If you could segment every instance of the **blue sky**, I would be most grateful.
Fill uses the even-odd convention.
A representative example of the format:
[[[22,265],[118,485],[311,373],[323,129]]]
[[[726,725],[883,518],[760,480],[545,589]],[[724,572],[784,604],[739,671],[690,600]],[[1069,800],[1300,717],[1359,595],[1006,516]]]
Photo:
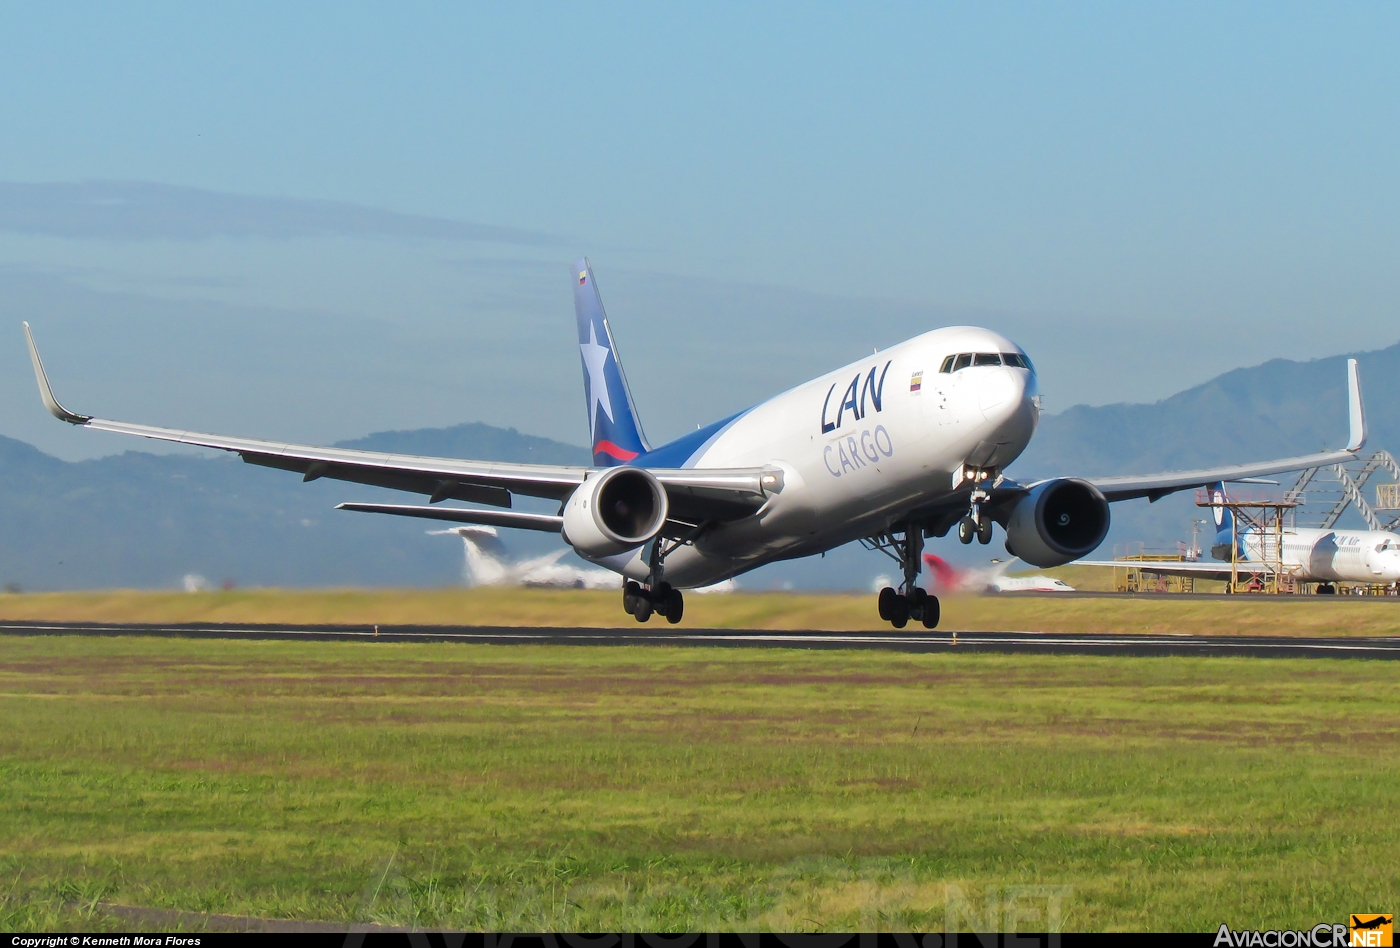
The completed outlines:
[[[1038,357],[1051,407],[1159,398],[1237,365],[1379,347],[1396,341],[1400,276],[1400,9],[1392,5],[1190,4],[740,5],[241,5],[26,5],[9,10],[0,40],[0,321],[33,320],[61,388],[78,407],[155,422],[318,440],[477,419],[580,442],[586,437],[565,268],[581,252],[592,257],[652,439],[678,433],[868,350],[941,323],[973,321],[1009,331]],[[72,458],[128,446],[61,430],[38,413],[17,332],[0,331],[0,431]],[[76,186],[90,181],[129,183],[98,193]]]

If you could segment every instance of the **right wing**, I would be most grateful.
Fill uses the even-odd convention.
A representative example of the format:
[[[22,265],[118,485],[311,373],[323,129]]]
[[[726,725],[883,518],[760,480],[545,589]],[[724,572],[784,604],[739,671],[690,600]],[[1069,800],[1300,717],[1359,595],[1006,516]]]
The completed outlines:
[[[245,462],[302,474],[304,481],[328,478],[428,495],[430,504],[452,499],[509,508],[514,493],[564,502],[595,468],[576,466],[492,462],[394,454],[248,439],[107,420],[70,411],[56,401],[27,322],[23,324],[43,404],[57,418],[76,426],[237,453]],[[781,470],[747,469],[650,469],[666,490],[671,511],[670,532],[683,534],[705,523],[736,519],[755,513],[771,494],[782,490]],[[490,512],[444,508],[349,504],[343,508],[395,514],[466,522],[554,531],[553,518],[516,514],[513,519],[481,519]]]

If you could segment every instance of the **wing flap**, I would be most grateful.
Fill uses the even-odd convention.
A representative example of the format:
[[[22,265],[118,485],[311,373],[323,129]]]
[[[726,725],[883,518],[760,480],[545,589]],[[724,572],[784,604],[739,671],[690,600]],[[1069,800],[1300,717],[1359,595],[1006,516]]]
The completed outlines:
[[[562,516],[557,516],[509,511],[480,510],[433,506],[356,503],[341,503],[335,509],[368,512],[410,517],[558,533],[562,531]]]
[[[583,480],[587,468],[579,467],[486,462],[372,452],[230,437],[91,418],[80,423],[82,427],[237,453],[247,462],[304,474],[309,479],[324,477],[433,495],[439,499],[450,497],[486,502],[509,507],[508,491],[553,499],[565,499]],[[485,494],[472,488],[491,488]]]
[[[426,478],[420,473],[405,473],[398,470],[349,464],[308,461],[302,458],[254,454],[245,452],[240,455],[247,463],[303,474],[305,480],[314,480],[322,477],[413,493],[428,493],[434,502],[451,499],[507,508],[512,507],[511,490],[501,486],[490,486],[449,478]]]

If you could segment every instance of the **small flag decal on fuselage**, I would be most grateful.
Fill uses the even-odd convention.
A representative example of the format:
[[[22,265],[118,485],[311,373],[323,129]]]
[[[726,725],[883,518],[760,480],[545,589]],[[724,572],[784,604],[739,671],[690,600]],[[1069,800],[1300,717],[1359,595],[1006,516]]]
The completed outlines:
[[[921,391],[923,372],[921,370],[913,373],[911,377],[909,392],[914,393]]]
[[[585,285],[586,279],[587,271],[580,271],[579,276],[579,285]]]

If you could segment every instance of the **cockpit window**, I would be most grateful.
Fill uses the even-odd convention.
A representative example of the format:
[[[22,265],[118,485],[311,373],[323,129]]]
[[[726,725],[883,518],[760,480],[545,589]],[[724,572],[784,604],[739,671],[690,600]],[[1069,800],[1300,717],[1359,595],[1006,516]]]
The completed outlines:
[[[969,366],[972,364],[972,355],[964,353],[957,356],[954,367],[954,371],[960,370]]]
[[[1018,353],[1011,353],[1003,352],[1001,356],[1003,364],[1013,367],[1027,369],[1031,368],[1029,361],[1026,357]]]
[[[1002,364],[1001,356],[997,353],[976,353],[973,364],[977,366],[997,366]]]
[[[940,368],[940,373],[951,373],[953,370],[953,366],[956,356],[950,355],[944,359]]]

